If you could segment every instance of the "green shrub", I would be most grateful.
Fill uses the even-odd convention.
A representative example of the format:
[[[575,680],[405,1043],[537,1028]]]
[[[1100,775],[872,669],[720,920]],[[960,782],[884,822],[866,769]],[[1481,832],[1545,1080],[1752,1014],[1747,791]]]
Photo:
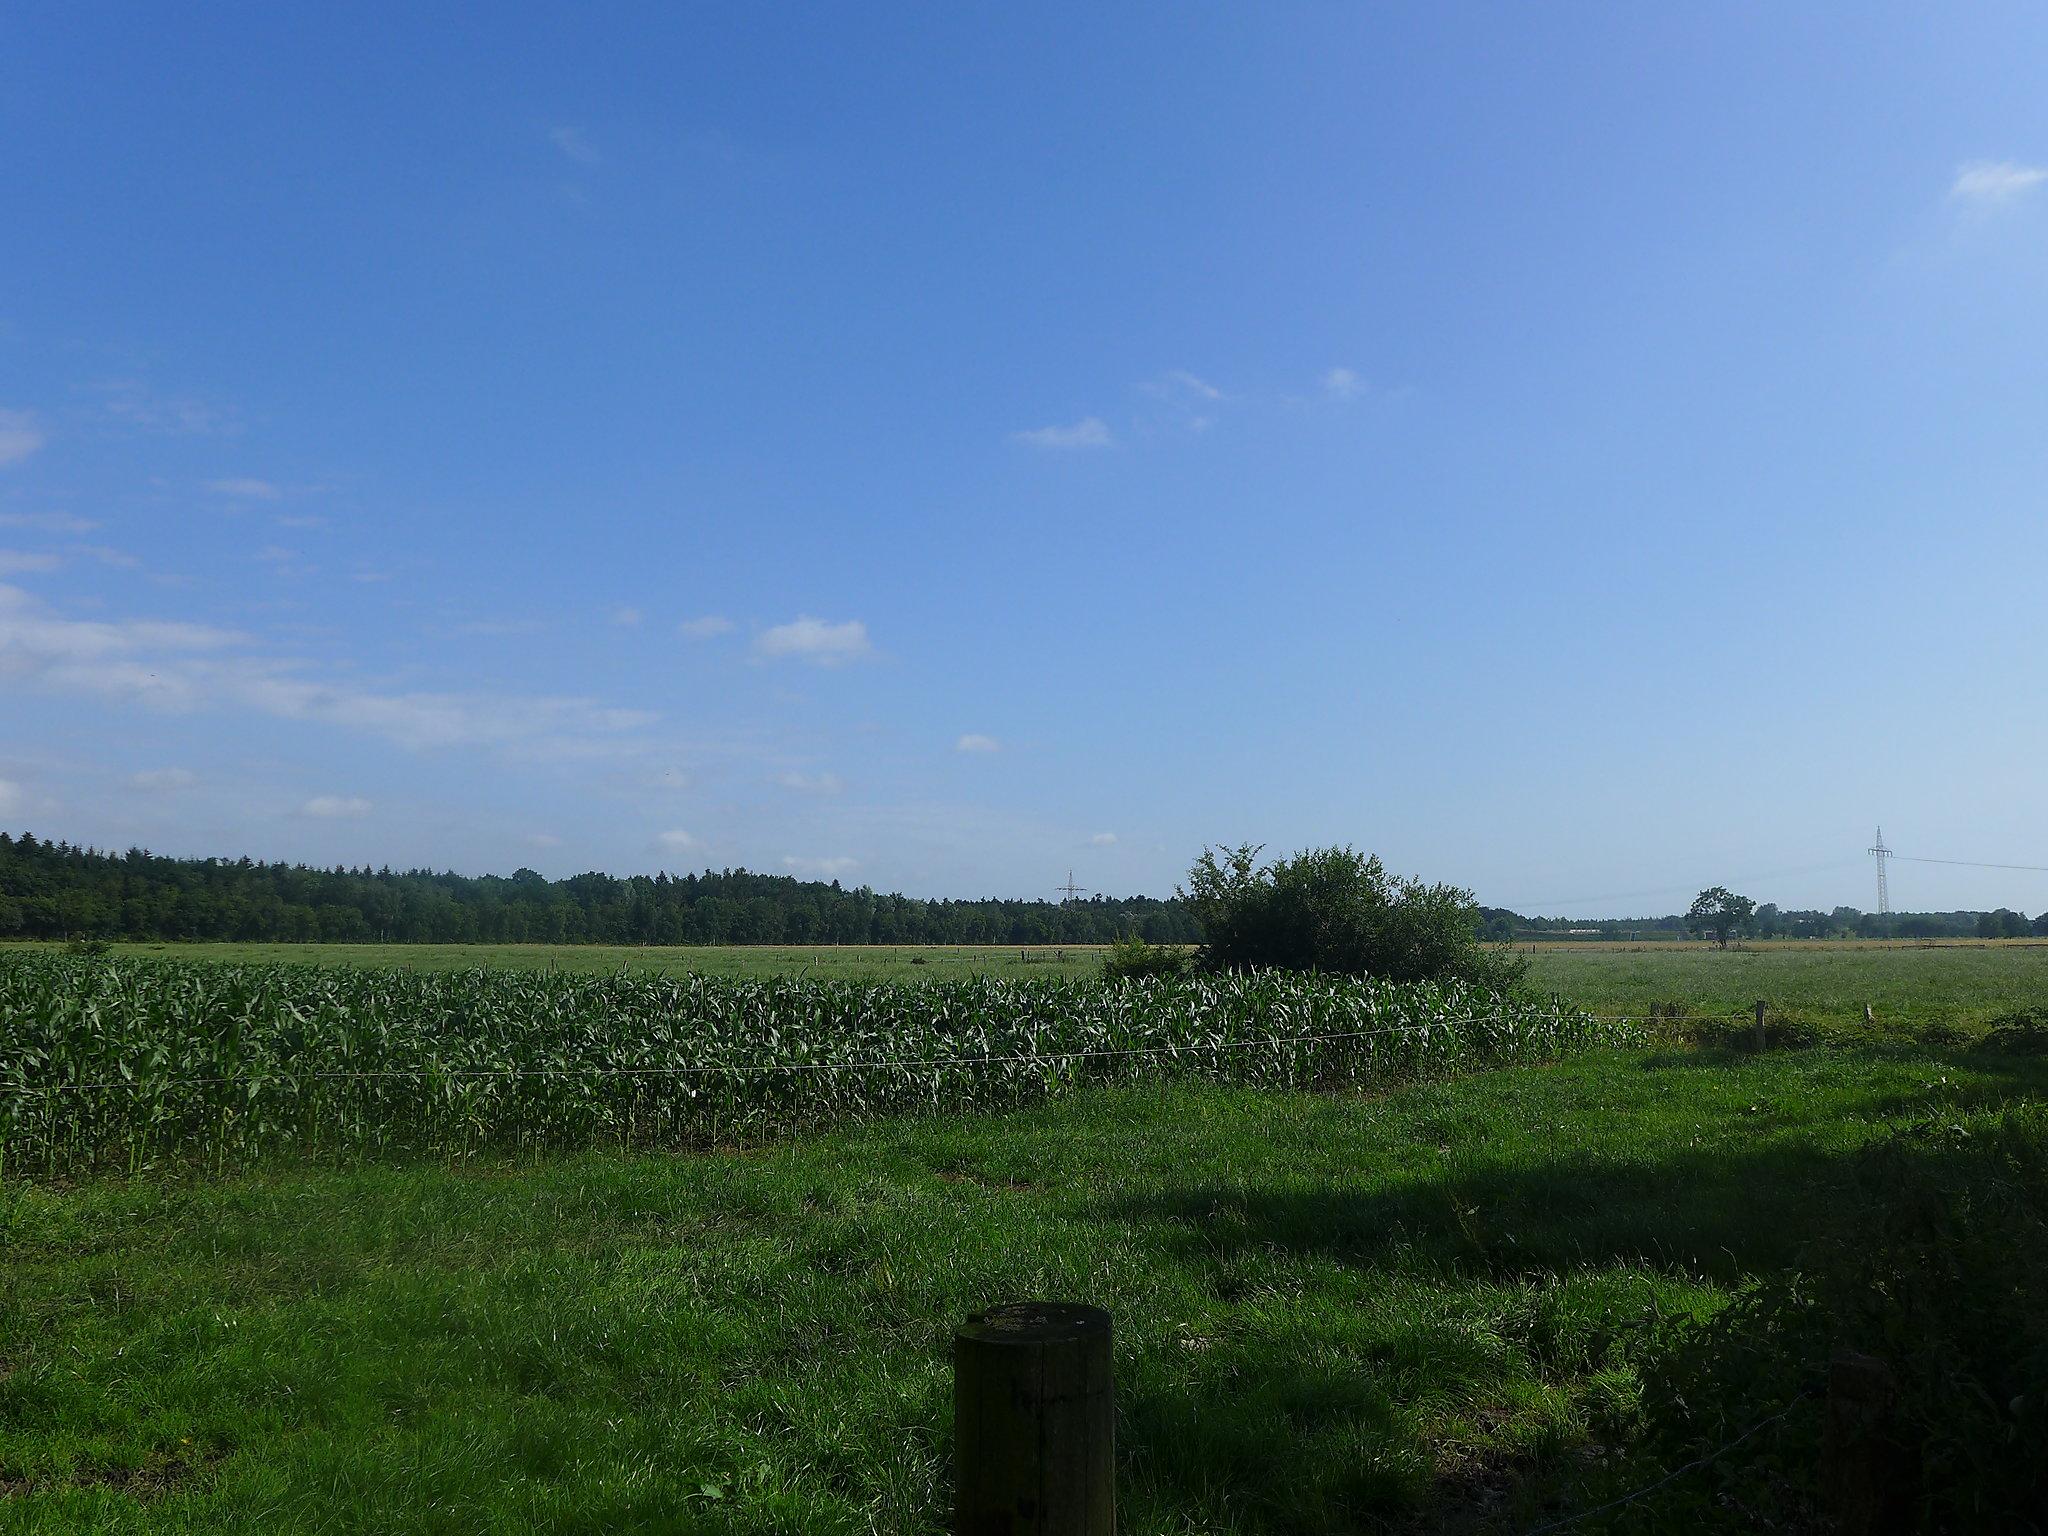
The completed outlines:
[[[65,951],[68,955],[85,958],[102,958],[111,953],[111,944],[104,939],[79,937],[71,939],[65,944]]]
[[[1204,969],[1229,971],[1259,968],[1375,976],[1395,981],[1460,981],[1502,992],[1522,978],[1527,963],[1480,943],[1481,914],[1470,891],[1388,875],[1379,858],[1360,855],[1348,847],[1311,850],[1261,866],[1255,845],[1204,851],[1179,894],[1191,907],[1205,934],[1199,961]]]
[[[1846,1351],[1883,1361],[1897,1384],[1896,1461],[1922,1531],[2039,1530],[2017,1517],[2048,1508],[2048,1189],[2048,1107],[2030,1106],[1920,1123],[1862,1151],[1852,1161],[1833,1224],[1808,1245],[1793,1270],[1756,1282],[1708,1322],[1680,1322],[1666,1335],[1663,1356],[1644,1373],[1649,1437],[1631,1478],[1693,1460],[1790,1407],[1784,1418],[1713,1465],[1706,1483],[1663,1502],[1670,1529],[1714,1528],[1707,1511],[1820,1509],[1826,1502],[1818,1474],[1829,1364]]]
[[[1189,966],[1189,956],[1185,950],[1169,946],[1148,944],[1140,937],[1134,935],[1115,942],[1103,962],[1103,977],[1109,981],[1151,977],[1181,975]]]
[[[2028,1056],[2048,1054],[2048,1009],[2024,1009],[2003,1014],[1991,1020],[1990,1029],[1978,1045],[1978,1049],[1989,1054]]]

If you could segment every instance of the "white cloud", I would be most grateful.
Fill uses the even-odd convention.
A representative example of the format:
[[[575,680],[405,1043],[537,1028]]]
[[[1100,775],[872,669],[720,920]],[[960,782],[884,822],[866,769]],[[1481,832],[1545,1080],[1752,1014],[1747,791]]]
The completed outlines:
[[[323,529],[329,526],[329,519],[324,516],[316,514],[282,514],[273,519],[276,525],[283,528],[298,530],[314,530]]]
[[[1329,368],[1322,373],[1319,381],[1324,397],[1335,400],[1348,401],[1358,398],[1365,390],[1365,382],[1357,372],[1347,367],[1338,366]]]
[[[29,457],[44,445],[46,438],[35,416],[27,411],[0,409],[0,465],[16,463]]]
[[[139,379],[125,379],[103,382],[99,387],[106,413],[116,421],[135,430],[166,435],[201,435],[238,432],[241,425],[232,412],[195,397],[157,394]]]
[[[2011,161],[1974,161],[1960,166],[1950,189],[1950,198],[1981,205],[2007,202],[2048,181],[2048,167],[2033,166]]]
[[[0,465],[17,465],[44,445],[43,427],[30,412],[10,412],[0,409]]]
[[[18,574],[51,572],[59,568],[62,563],[61,559],[53,554],[0,549],[0,576]]]
[[[328,682],[312,676],[295,660],[251,654],[249,637],[203,625],[146,621],[79,621],[58,616],[21,589],[0,584],[0,685],[28,682],[55,692],[94,695],[175,710],[215,707],[242,708],[274,718],[323,724],[372,735],[412,749],[486,747],[534,753],[592,755],[658,718],[650,712],[609,707],[586,698],[465,693],[386,692],[352,682]]]
[[[1118,840],[1117,833],[1104,831],[1092,834],[1089,839],[1091,845],[1101,847],[1115,845]]]
[[[69,553],[96,561],[105,566],[126,569],[136,569],[142,564],[138,558],[126,552],[110,546],[91,544],[75,544],[67,547]]]
[[[1225,398],[1220,389],[1187,370],[1168,370],[1140,386],[1145,392],[1161,398],[1182,398],[1213,402]]]
[[[643,622],[643,615],[639,609],[632,607],[619,607],[612,610],[611,622],[618,627],[631,628],[638,627]]]
[[[697,639],[713,638],[730,632],[736,627],[732,620],[718,615],[705,615],[682,622],[678,627],[678,633],[688,638]]]
[[[139,771],[128,778],[129,787],[151,792],[170,792],[190,787],[197,782],[197,776],[190,770],[174,767]]]
[[[864,621],[855,620],[833,623],[809,616],[801,616],[791,622],[769,628],[758,637],[755,648],[761,656],[771,658],[794,657],[820,665],[835,665],[867,655],[871,648]]]
[[[280,488],[272,482],[252,477],[230,477],[207,482],[206,488],[213,493],[240,499],[271,501],[278,499],[281,494]]]
[[[527,845],[537,848],[548,849],[558,847],[564,842],[562,838],[554,834],[542,832],[527,833],[523,840]]]
[[[666,852],[680,853],[695,849],[698,845],[698,840],[684,829],[672,829],[659,833],[655,840],[659,848]]]
[[[782,862],[785,867],[794,873],[803,874],[826,880],[837,878],[857,868],[857,860],[845,856],[810,858],[794,856],[785,856]]]
[[[0,779],[0,815],[12,815],[25,801],[25,793],[19,784],[10,780]]]
[[[778,782],[784,787],[800,793],[827,795],[838,794],[843,787],[842,782],[837,776],[828,772],[813,775],[792,771],[779,776]]]
[[[81,535],[95,530],[101,526],[98,522],[62,513],[0,513],[0,527],[60,534]]]
[[[978,733],[968,733],[960,736],[955,742],[955,751],[965,753],[995,753],[1001,748],[999,742],[991,736]]]
[[[599,163],[601,157],[584,128],[572,125],[558,125],[548,129],[548,137],[555,148],[568,158],[581,164],[592,165]]]
[[[1064,451],[1109,447],[1113,441],[1107,423],[1097,417],[1088,417],[1069,425],[1053,425],[1015,432],[1011,435],[1015,442],[1043,450]]]
[[[368,814],[373,808],[371,802],[366,799],[354,796],[320,795],[307,800],[301,807],[301,814],[312,818],[327,819],[359,818]]]

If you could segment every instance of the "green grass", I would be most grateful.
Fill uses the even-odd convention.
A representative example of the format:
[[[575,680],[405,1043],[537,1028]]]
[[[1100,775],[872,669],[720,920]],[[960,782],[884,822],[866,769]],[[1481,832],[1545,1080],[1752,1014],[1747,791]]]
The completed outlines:
[[[949,1328],[972,1309],[1021,1296],[1079,1297],[1109,1306],[1117,1319],[1122,1519],[1128,1533],[1517,1527],[1546,1496],[1584,1496],[1571,1471],[1634,1392],[1634,1362],[1657,1317],[1705,1311],[1746,1275],[1783,1265],[1826,1208],[1841,1160],[1896,1118],[1932,1104],[1984,1104],[2048,1086],[2048,1062],[1810,1050],[1751,1058],[1608,1052],[1361,1099],[1208,1087],[1103,1090],[1002,1117],[894,1122],[754,1152],[264,1171],[212,1181],[163,1179],[0,1191],[0,1531],[936,1531],[946,1528]]]
[[[1860,1022],[1867,1002],[1884,1022],[1974,1024],[2015,1007],[2048,1006],[2048,944],[1890,946],[1849,942],[1833,945],[1761,944],[1722,952],[1705,945],[1630,948],[1604,945],[1556,946],[1531,950],[1529,983],[1595,1012],[1644,1013],[1653,1005],[1682,1001],[1698,1013],[1733,1014],[1764,998],[1776,1009],[1839,1023]],[[255,963],[310,963],[445,970],[476,967],[765,976],[801,973],[852,979],[923,980],[971,973],[1018,977],[1098,974],[1103,950],[1090,947],[739,946],[667,948],[523,945],[123,944],[120,953]]]
[[[1837,946],[1757,945],[1720,951],[1707,946],[1647,949],[1595,947],[1542,949],[1530,953],[1529,985],[1556,992],[1592,1012],[1642,1014],[1654,1005],[1682,1001],[1698,1014],[1738,1014],[1763,998],[1775,1009],[1827,1022],[1860,1024],[1868,1002],[1880,1023],[1914,1024],[1941,1021],[1970,1025],[2015,1008],[2048,1006],[2048,944],[1893,946],[1849,943]]]

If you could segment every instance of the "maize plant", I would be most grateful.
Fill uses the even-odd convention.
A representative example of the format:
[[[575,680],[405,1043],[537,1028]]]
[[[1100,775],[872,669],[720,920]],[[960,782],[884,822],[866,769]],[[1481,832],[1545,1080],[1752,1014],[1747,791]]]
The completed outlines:
[[[336,968],[116,960],[22,952],[0,960],[0,1174],[22,1177],[193,1160],[224,1166],[278,1153],[335,1157],[731,1144],[877,1116],[1008,1109],[1087,1083],[1204,1079],[1280,1089],[1353,1089],[1620,1041],[1628,1032],[1557,1002],[1507,998],[1466,988],[1273,973],[1132,981],[958,979],[917,985],[831,980]]]

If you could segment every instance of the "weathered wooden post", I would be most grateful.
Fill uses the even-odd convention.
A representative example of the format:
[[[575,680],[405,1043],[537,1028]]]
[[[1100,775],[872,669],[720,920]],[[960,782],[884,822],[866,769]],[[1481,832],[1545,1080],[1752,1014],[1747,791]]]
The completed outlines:
[[[1076,1303],[1028,1302],[999,1306],[971,1316],[955,1333],[955,1536],[1114,1536],[1114,1405],[1110,1314],[1098,1308]]]
[[[1754,1044],[1757,1052],[1761,1053],[1766,1050],[1767,1040],[1765,1018],[1767,1005],[1765,1000],[1757,1000],[1754,1005],[1755,1024],[1754,1029]]]

